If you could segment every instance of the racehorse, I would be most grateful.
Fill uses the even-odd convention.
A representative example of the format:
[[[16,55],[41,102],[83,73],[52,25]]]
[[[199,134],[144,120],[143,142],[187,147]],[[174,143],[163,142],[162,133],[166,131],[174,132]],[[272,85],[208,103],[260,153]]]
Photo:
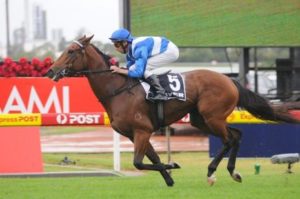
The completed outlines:
[[[198,70],[182,73],[185,82],[186,92],[186,101],[182,101],[174,99],[164,102],[164,123],[160,124],[158,120],[156,104],[145,99],[145,92],[139,81],[139,80],[111,72],[109,61],[110,57],[102,52],[90,42],[93,36],[89,37],[84,36],[69,45],[55,62],[51,66],[46,76],[56,81],[64,77],[83,75],[87,78],[92,89],[95,95],[102,104],[106,110],[110,120],[112,128],[122,135],[130,139],[134,144],[134,156],[133,163],[136,168],[140,170],[150,170],[159,171],[168,186],[173,186],[174,182],[168,171],[170,169],[181,168],[175,163],[163,164],[154,149],[149,140],[153,132],[157,130],[162,126],[167,126],[177,121],[189,113],[191,125],[196,127],[207,133],[220,137],[223,143],[223,147],[210,163],[208,167],[207,179],[209,184],[213,185],[216,180],[214,174],[224,155],[229,152],[229,158],[227,168],[231,177],[238,182],[242,182],[242,177],[235,169],[236,158],[239,148],[242,132],[235,128],[228,126],[226,119],[232,112],[237,107],[241,108],[246,110],[256,117],[265,120],[289,123],[298,123],[300,122],[287,113],[273,108],[269,104],[264,98],[247,89],[243,88],[240,84],[224,75],[219,73],[207,70]],[[153,164],[143,164],[144,155],[146,155]]]

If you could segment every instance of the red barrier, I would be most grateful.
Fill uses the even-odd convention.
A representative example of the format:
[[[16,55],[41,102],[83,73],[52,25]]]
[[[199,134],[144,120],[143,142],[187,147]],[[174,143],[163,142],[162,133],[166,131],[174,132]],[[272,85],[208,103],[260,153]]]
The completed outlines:
[[[77,113],[61,114],[63,113],[57,114],[43,114],[41,115],[42,119],[41,125],[46,126],[68,125],[109,125],[109,119],[106,113],[104,112],[100,112],[98,113]]]
[[[110,121],[106,112],[93,112],[89,113],[57,113],[42,114],[38,113],[24,114],[0,114],[0,126],[65,126],[70,125],[68,126],[75,125],[109,125]],[[268,123],[268,122],[256,118],[246,111],[233,111],[231,115],[228,116],[227,121],[229,123],[249,123],[247,124],[254,123],[254,124],[261,123]],[[176,123],[190,123],[189,113],[187,115]],[[290,112],[296,118],[300,119],[300,110],[294,110]]]
[[[14,77],[10,78],[0,78],[0,126],[11,126],[9,127],[1,127],[0,134],[0,173],[15,173],[42,172],[42,164],[39,133],[39,127],[11,127],[14,126],[41,126],[43,122],[47,125],[69,125],[90,124],[94,123],[101,124],[105,123],[104,116],[104,112],[99,115],[90,113],[96,111],[103,112],[104,109],[94,95],[86,78],[66,78],[56,83],[47,78],[19,78]],[[84,114],[69,114],[72,112],[79,112]],[[49,115],[51,112],[52,116],[48,117]],[[67,114],[59,114],[61,113],[69,113]]]
[[[43,172],[43,168],[41,151],[40,140],[39,127],[1,127],[0,130],[0,173],[32,173]]]
[[[104,109],[92,92],[87,79],[82,77],[83,78],[67,78],[63,79],[58,82],[54,82],[47,78],[0,78],[0,113],[41,113],[45,114],[48,113],[74,113],[79,112],[83,113],[96,112],[104,112]]]

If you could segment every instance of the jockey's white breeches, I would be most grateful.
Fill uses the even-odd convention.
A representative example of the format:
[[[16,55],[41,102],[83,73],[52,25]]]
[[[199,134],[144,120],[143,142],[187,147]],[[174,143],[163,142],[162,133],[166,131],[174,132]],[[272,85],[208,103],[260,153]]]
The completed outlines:
[[[177,60],[179,56],[179,50],[177,46],[172,42],[170,41],[168,44],[167,50],[166,51],[162,53],[149,58],[147,61],[147,64],[145,69],[144,76],[145,79],[149,77],[154,74],[152,71],[167,64],[171,63]]]

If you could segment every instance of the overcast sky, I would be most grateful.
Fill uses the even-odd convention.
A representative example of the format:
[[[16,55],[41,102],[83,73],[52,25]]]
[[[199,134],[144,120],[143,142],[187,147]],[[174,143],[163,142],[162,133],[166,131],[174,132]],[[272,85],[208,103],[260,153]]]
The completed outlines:
[[[75,39],[79,29],[83,28],[87,30],[86,35],[95,34],[94,38],[103,42],[107,42],[110,40],[107,39],[114,30],[119,27],[119,0],[27,0],[31,10],[33,4],[37,4],[47,11],[47,18],[48,38],[50,39],[52,29],[57,28],[63,28],[63,33],[67,40]],[[11,34],[14,29],[21,27],[24,22],[25,15],[24,8],[24,4],[25,0],[9,0],[10,10],[10,26]],[[0,40],[1,46],[6,45],[6,36],[5,13],[5,0],[0,0]],[[12,40],[12,33],[10,37]],[[31,28],[32,24],[30,24]]]

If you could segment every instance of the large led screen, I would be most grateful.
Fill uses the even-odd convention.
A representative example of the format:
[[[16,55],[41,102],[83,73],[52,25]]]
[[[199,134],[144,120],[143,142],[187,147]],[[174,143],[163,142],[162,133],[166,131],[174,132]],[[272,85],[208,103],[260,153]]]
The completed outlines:
[[[165,36],[172,40],[178,45],[182,47],[234,47],[257,46],[300,46],[300,0],[202,0],[130,0],[130,27],[134,36],[149,35],[158,35]]]

